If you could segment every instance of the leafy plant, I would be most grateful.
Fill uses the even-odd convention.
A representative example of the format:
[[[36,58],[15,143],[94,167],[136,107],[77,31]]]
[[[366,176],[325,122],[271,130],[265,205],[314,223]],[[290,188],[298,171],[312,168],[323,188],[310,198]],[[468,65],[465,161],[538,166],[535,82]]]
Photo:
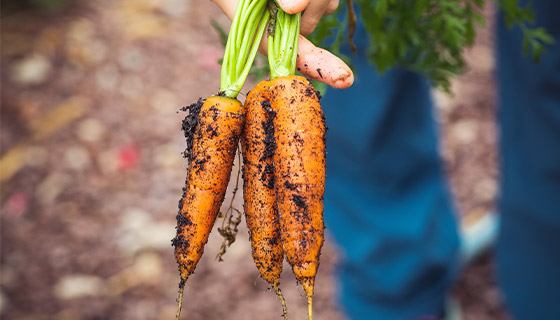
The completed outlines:
[[[528,24],[534,24],[534,13],[531,7],[531,3],[527,3],[523,8],[518,5],[518,0],[500,0],[499,5],[500,9],[504,11],[505,22],[508,28],[512,28],[516,23],[520,27],[523,33],[523,49],[525,54],[531,53],[535,62],[539,62],[542,53],[546,53],[546,45],[554,44],[554,39],[551,35],[547,33],[545,29],[536,27],[534,28],[528,27]]]
[[[344,41],[344,25],[347,25],[348,34],[346,38],[352,47],[352,39],[355,17],[353,6],[358,5],[361,20],[368,35],[370,44],[366,55],[381,73],[396,65],[424,74],[433,85],[447,92],[450,92],[450,78],[463,72],[465,64],[463,49],[472,46],[476,37],[476,26],[485,27],[485,20],[481,12],[487,1],[480,0],[348,0],[342,2],[335,14],[323,17],[311,37],[313,42],[342,57],[346,61],[350,60],[340,53],[340,46]],[[545,44],[552,44],[555,40],[542,28],[530,26],[534,23],[534,13],[530,5],[521,6],[518,0],[494,0],[505,14],[507,27],[519,25],[524,35],[524,50],[526,54],[531,53],[537,63],[542,53],[546,52]],[[336,14],[346,12],[346,15]],[[329,39],[329,43],[324,42]]]

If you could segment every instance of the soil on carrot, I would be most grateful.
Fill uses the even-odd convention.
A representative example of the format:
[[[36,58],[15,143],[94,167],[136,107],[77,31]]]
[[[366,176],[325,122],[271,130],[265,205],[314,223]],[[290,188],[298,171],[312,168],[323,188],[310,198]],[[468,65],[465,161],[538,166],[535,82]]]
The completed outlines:
[[[274,128],[273,121],[277,113],[271,109],[270,101],[266,100],[262,102],[261,101],[261,105],[268,115],[267,121],[261,123],[263,129],[265,133],[265,136],[263,140],[265,147],[264,153],[260,159],[261,162],[268,159],[272,159],[274,152],[277,148],[274,137]],[[274,166],[273,162],[271,162],[266,164],[261,177],[261,181],[268,181],[266,186],[270,189],[274,189],[275,184],[274,171]]]
[[[285,181],[284,183],[284,187],[285,187],[290,190],[294,190],[296,189],[296,185],[293,184],[288,181]]]
[[[229,20],[209,1],[98,0],[94,1],[67,0],[65,9],[56,12],[2,11],[1,90],[2,111],[0,137],[2,164],[0,282],[0,317],[7,319],[173,319],[177,310],[177,267],[169,240],[176,235],[175,225],[190,223],[177,216],[177,199],[182,195],[188,161],[181,156],[186,142],[180,131],[185,114],[175,112],[184,104],[212,94],[219,87],[220,67],[217,61],[223,56],[223,49],[211,25],[211,18],[226,27]],[[455,98],[437,97],[438,117],[441,125],[442,153],[456,202],[463,215],[494,210],[497,171],[495,146],[492,41],[489,32],[483,32],[473,49],[467,51],[468,72],[454,83]],[[269,285],[259,277],[252,258],[246,227],[242,223],[236,240],[220,263],[215,260],[223,239],[214,229],[196,270],[186,285],[183,312],[190,319],[228,319],[232,320],[281,319],[277,298],[267,292]],[[493,273],[492,255],[487,255],[466,270],[452,292],[461,301],[465,320],[507,319]],[[340,289],[335,274],[338,251],[332,238],[326,238],[321,257],[321,269],[317,276],[313,301],[315,318],[325,320],[344,319],[336,300]],[[282,277],[282,290],[287,301],[290,319],[306,319],[307,307],[303,292],[286,264]],[[234,185],[233,177],[223,208],[227,209]],[[242,196],[233,201],[236,208],[242,208]],[[255,84],[248,83],[242,94]]]
[[[292,201],[299,207],[303,209],[307,209],[307,204],[304,197],[300,195],[296,194],[292,194]],[[305,212],[307,213],[306,210]]]
[[[204,103],[205,99],[199,98],[196,102],[182,108],[180,109],[188,113],[182,121],[182,130],[184,134],[186,141],[187,146],[183,154],[186,159],[192,160],[191,156],[193,145],[194,136],[199,122],[199,117],[200,111]]]
[[[319,91],[314,89],[313,87],[308,87],[307,89],[306,87],[305,95],[308,97],[316,97],[319,102],[322,98],[322,97]]]
[[[186,226],[191,226],[193,223],[186,215],[182,214],[182,210],[184,202],[186,195],[187,187],[182,187],[182,195],[178,203],[178,213],[176,216],[177,225],[176,226],[176,235],[171,240],[171,246],[176,249],[179,248],[184,248],[185,250],[189,248],[189,243],[185,239],[182,232]],[[180,279],[179,288],[181,288],[184,284],[184,279]],[[186,266],[182,264],[178,265],[180,271],[182,268],[186,268]]]
[[[266,187],[270,189],[274,189],[275,183],[274,171],[274,167],[273,163],[270,163],[266,165],[260,178],[261,181],[266,182]]]
[[[265,132],[265,137],[263,141],[265,148],[265,152],[260,160],[263,161],[268,158],[272,158],[275,150],[277,148],[274,137],[274,128],[273,121],[276,115],[276,112],[272,110],[271,106],[270,101],[266,100],[260,103],[267,113],[268,117],[267,121],[262,123],[263,128]]]

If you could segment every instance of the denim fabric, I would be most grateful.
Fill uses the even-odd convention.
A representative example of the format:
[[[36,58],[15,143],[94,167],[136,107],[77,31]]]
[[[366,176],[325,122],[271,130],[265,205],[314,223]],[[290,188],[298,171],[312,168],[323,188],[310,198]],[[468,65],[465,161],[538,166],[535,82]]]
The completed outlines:
[[[437,135],[429,86],[426,80],[416,74],[395,68],[380,77],[364,55],[355,55],[343,48],[352,59],[357,71],[357,80],[351,88],[343,90],[329,88],[322,101],[329,129],[327,133],[327,176],[325,198],[325,217],[327,229],[342,250],[342,259],[338,271],[340,283],[340,301],[349,319],[407,319],[441,314],[445,295],[456,273],[458,240],[456,222],[438,150]],[[360,52],[365,52],[365,36],[360,28],[355,37]]]
[[[550,46],[539,64],[535,64],[530,56],[523,55],[521,29],[507,30],[500,15],[498,21],[498,33],[497,54],[499,89],[499,110],[501,165],[501,193],[499,205],[501,213],[501,228],[498,240],[498,278],[508,307],[515,319],[522,320],[536,319],[545,320],[560,319],[560,18],[560,1],[532,0],[536,14],[536,25],[545,28],[556,37],[556,45]]]

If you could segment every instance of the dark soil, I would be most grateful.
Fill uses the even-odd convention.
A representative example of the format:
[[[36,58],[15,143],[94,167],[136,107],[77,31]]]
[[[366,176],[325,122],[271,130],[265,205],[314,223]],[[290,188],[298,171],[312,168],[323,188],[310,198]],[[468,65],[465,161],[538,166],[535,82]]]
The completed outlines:
[[[203,105],[205,100],[201,98],[196,102],[180,109],[183,111],[188,112],[182,122],[182,130],[184,134],[186,141],[187,146],[184,153],[184,157],[190,159],[190,155],[192,151],[195,132],[199,121],[199,117],[200,111]]]

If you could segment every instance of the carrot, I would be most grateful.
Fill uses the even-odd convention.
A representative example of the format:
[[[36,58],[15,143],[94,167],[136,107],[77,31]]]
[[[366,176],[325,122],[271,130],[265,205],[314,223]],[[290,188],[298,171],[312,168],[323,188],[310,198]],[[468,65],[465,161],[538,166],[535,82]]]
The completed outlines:
[[[281,227],[281,237],[285,254],[298,281],[301,282],[307,296],[309,318],[312,319],[312,300],[315,278],[319,264],[319,257],[324,238],[323,205],[326,156],[325,148],[326,132],[325,120],[319,101],[319,96],[307,79],[295,75],[299,29],[300,14],[288,15],[279,8],[273,17],[275,21],[275,30],[269,30],[268,41],[269,62],[271,73],[269,96],[271,108],[275,114],[273,121],[276,150],[273,157],[274,167],[275,189]]]
[[[187,137],[191,139],[190,146],[187,150],[190,165],[182,198],[179,202],[179,213],[177,217],[177,236],[171,241],[175,249],[175,257],[178,263],[181,280],[179,285],[180,291],[179,309],[177,315],[177,320],[180,313],[183,289],[186,281],[193,272],[203,253],[204,248],[224,198],[244,121],[244,115],[241,103],[235,99],[218,96],[211,96],[200,107],[201,101],[190,106],[188,120],[194,121],[185,121],[184,126]]]
[[[243,85],[256,55],[259,43],[270,15],[266,9],[267,0],[240,0],[238,6],[226,46],[222,68],[219,95],[210,97],[202,104],[202,100],[185,108],[190,112],[183,122],[183,126],[187,140],[187,149],[185,155],[190,159],[186,182],[179,205],[179,213],[177,217],[177,235],[172,241],[181,279],[179,285],[179,303],[176,319],[180,319],[180,314],[185,283],[194,270],[203,253],[204,248],[224,198],[244,121],[243,106],[236,98]]]
[[[326,159],[325,146],[326,127],[318,96],[308,80],[299,76],[285,76],[271,81],[271,107],[276,114],[274,121],[276,151],[274,155],[276,194],[280,217],[282,241],[286,256],[298,281],[302,283],[308,299],[310,320],[312,316],[312,300],[315,277],[318,269],[320,252],[324,237],[323,204]]]
[[[280,237],[280,227],[274,185],[274,169],[272,159],[274,148],[272,120],[274,116],[267,100],[268,81],[262,81],[250,91],[245,101],[246,121],[242,138],[244,195],[244,209],[251,245],[253,259],[261,275],[275,290],[282,303],[284,319],[287,317],[287,308],[279,286],[280,275],[282,271],[284,254]]]
[[[234,99],[217,96],[212,96],[205,101],[200,110],[199,119],[194,132],[194,138],[190,160],[191,165],[189,169],[183,196],[180,201],[180,213],[177,217],[177,235],[173,241],[176,257],[179,267],[182,281],[186,281],[188,277],[194,270],[202,254],[209,235],[224,198],[240,136],[243,127],[244,115],[241,103]]]

